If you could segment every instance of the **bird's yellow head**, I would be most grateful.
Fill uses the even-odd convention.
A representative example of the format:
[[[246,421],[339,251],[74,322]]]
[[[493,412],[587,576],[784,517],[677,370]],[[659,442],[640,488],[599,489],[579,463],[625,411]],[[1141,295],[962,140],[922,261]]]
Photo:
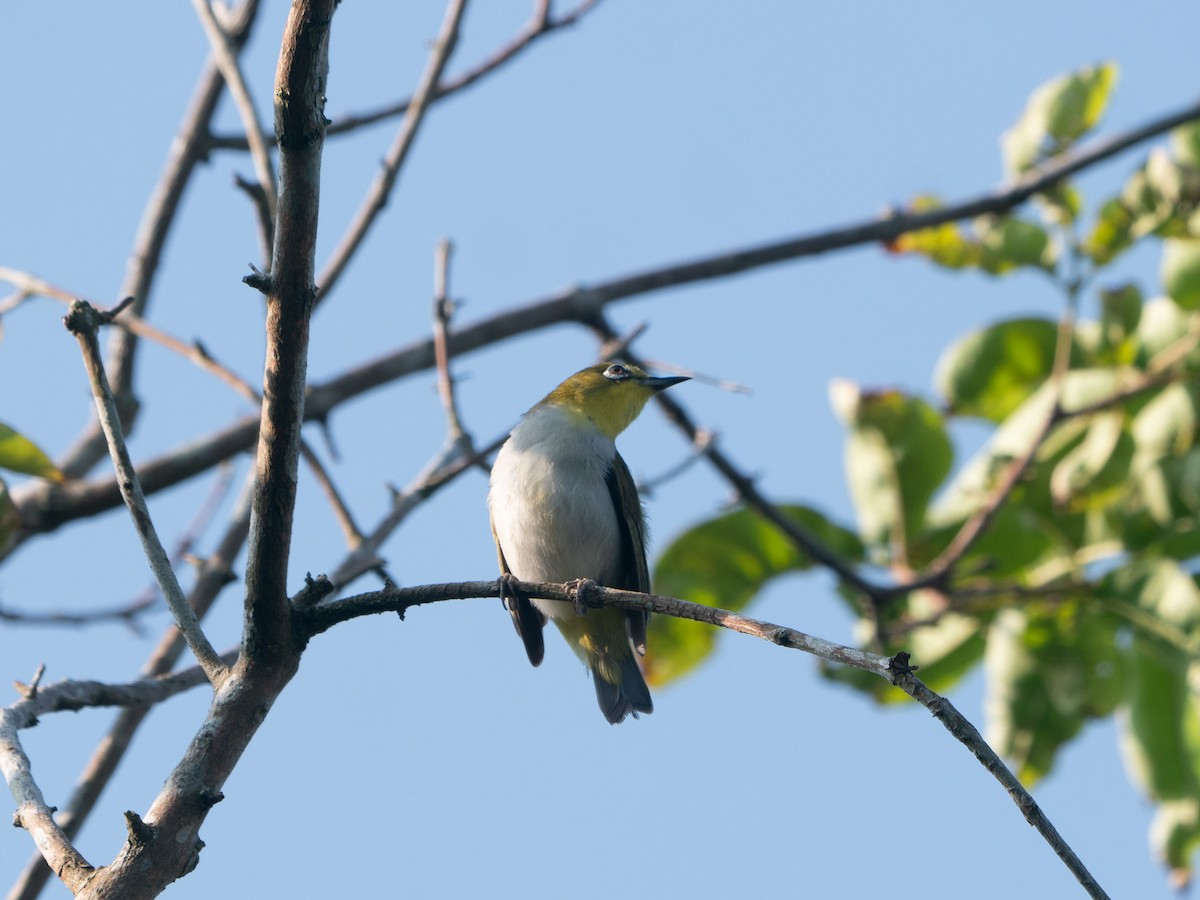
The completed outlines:
[[[631,364],[607,362],[584,369],[571,376],[551,392],[539,405],[553,405],[586,419],[607,436],[614,439],[631,424],[654,394],[672,385],[688,380],[685,376],[653,377],[639,367]]]

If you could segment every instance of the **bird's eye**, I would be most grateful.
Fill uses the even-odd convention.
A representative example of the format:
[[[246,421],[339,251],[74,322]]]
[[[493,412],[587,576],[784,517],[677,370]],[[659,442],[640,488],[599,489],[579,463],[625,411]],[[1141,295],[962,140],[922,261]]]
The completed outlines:
[[[606,368],[603,376],[615,381],[623,380],[629,376],[629,371],[625,366],[618,364],[613,364]]]

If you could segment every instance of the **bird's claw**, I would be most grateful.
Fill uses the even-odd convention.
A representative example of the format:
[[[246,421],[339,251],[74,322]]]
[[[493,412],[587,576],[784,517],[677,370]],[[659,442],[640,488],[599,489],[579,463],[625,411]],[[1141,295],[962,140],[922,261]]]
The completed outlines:
[[[582,578],[566,583],[571,596],[571,601],[575,612],[579,615],[584,615],[588,613],[589,608],[584,599],[585,593],[598,585],[592,579]]]
[[[503,572],[499,578],[499,596],[504,607],[511,612],[515,609],[515,601],[519,598],[520,593],[513,584],[517,579],[509,572]],[[510,599],[514,602],[510,603]]]

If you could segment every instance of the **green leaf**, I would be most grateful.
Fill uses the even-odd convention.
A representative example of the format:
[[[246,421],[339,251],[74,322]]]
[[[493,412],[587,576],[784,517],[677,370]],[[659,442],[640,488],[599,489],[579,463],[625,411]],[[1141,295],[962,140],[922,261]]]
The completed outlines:
[[[1025,266],[1034,267],[1049,271],[1053,270],[1056,257],[1056,251],[1046,231],[1037,224],[1008,216],[998,217],[987,217],[976,222],[976,229],[981,243],[980,267],[991,274],[1002,274],[1015,268]]]
[[[1150,152],[1144,165],[1130,176],[1118,197],[1110,199],[1102,206],[1092,230],[1083,243],[1084,251],[1099,265],[1107,264],[1119,253],[1141,238],[1151,234],[1167,238],[1200,238],[1200,170],[1171,158],[1162,148],[1156,148]]]
[[[1096,66],[1082,68],[1073,75],[1057,81],[1047,92],[1047,130],[1050,136],[1060,142],[1070,142],[1076,140],[1094,127],[1105,113],[1111,92],[1117,81],[1117,66],[1113,63],[1104,63]]]
[[[61,482],[64,478],[46,454],[31,441],[8,426],[0,422],[0,468]]]
[[[5,549],[10,538],[20,523],[19,515],[8,491],[7,486],[3,479],[0,479],[0,552]]]
[[[914,253],[925,257],[937,265],[954,270],[975,266],[979,264],[981,249],[977,242],[968,239],[956,223],[951,223],[904,233],[887,245],[891,253]],[[931,195],[922,195],[914,199],[909,206],[910,211],[916,213],[937,209],[944,206],[939,199]]]
[[[1050,482],[1051,496],[1057,506],[1077,508],[1114,499],[1112,492],[1123,493],[1135,448],[1134,439],[1124,430],[1124,414],[1118,410],[1093,416],[1083,440],[1067,453],[1053,469]],[[1108,496],[1096,496],[1107,492]]]
[[[1128,283],[1121,286],[1100,290],[1101,312],[1100,322],[1102,342],[1105,349],[1110,350],[1113,362],[1128,363],[1133,362],[1132,343],[1130,339],[1136,330],[1141,317],[1143,297],[1142,293],[1136,284]]]
[[[1194,513],[1200,510],[1200,486],[1188,477],[1200,469],[1191,458],[1197,430],[1197,408],[1192,392],[1181,384],[1172,384],[1154,393],[1133,417],[1130,429],[1136,448],[1130,467],[1130,488],[1122,525],[1123,536],[1128,550],[1161,553],[1176,558],[1187,558],[1200,550],[1196,543],[1200,533]]]
[[[1035,198],[1043,208],[1043,216],[1047,221],[1060,225],[1070,225],[1076,221],[1082,212],[1084,204],[1083,196],[1071,183],[1063,181],[1049,188]]]
[[[932,620],[933,624],[913,629],[903,640],[904,647],[911,652],[913,663],[920,666],[920,677],[933,691],[942,692],[949,690],[983,658],[985,625],[979,618],[945,611],[946,597],[942,592],[918,591],[908,597],[906,615],[917,621]],[[908,695],[891,691],[882,698],[895,702]]]
[[[1050,771],[1060,748],[1080,731],[1085,720],[1110,714],[1122,691],[1123,669],[1115,644],[1116,618],[1086,610],[1083,604],[1066,603],[1046,610],[1009,607],[997,613],[988,634],[985,662],[988,674],[987,700],[987,740],[998,752],[1014,762],[1020,780],[1031,785]]]
[[[883,551],[896,541],[921,532],[928,503],[950,471],[954,455],[940,414],[924,401],[895,390],[863,391],[851,382],[837,380],[830,385],[831,404],[848,429],[845,457],[847,476],[858,515],[859,529],[864,541]]]
[[[1053,270],[1057,253],[1048,233],[1039,224],[1009,216],[989,216],[978,217],[973,224],[973,233],[964,232],[955,222],[904,233],[888,244],[889,251],[896,253],[915,253],[942,267],[954,270],[978,268],[992,275],[1001,275],[1019,267],[1035,267],[1048,271]],[[941,208],[942,204],[935,196],[918,196],[909,206],[912,213]]]
[[[978,618],[944,611],[945,595],[922,591],[909,596],[908,615],[914,619],[934,618],[934,613],[941,613],[931,624],[913,629],[901,643],[912,655],[912,662],[920,666],[920,677],[933,691],[944,692],[952,688],[977,665],[984,652],[984,625]],[[854,688],[881,703],[896,704],[905,702],[909,699],[906,693],[871,674],[858,669],[822,662],[820,668],[821,675],[828,680]],[[894,646],[888,652],[897,651],[901,646]]]
[[[1152,616],[1154,620],[1164,623],[1184,635],[1197,631],[1200,624],[1200,592],[1193,577],[1174,560],[1150,559],[1134,562],[1111,573],[1102,583],[1102,587],[1120,598],[1124,598]]]
[[[1134,222],[1134,214],[1120,198],[1112,198],[1102,205],[1092,229],[1082,242],[1083,251],[1098,265],[1105,265],[1133,243],[1132,227]]]
[[[1014,459],[1024,456],[1042,430],[1054,399],[1053,385],[1046,383],[1004,421],[983,449],[964,466],[930,512],[929,522],[937,527],[963,521],[991,496],[1000,476]],[[1024,509],[1033,520],[1023,520],[1021,527],[1037,529],[1055,548],[1060,564],[1071,560],[1073,552],[1085,544],[1113,538],[1104,519],[1089,511],[1074,512],[1056,507],[1051,495],[1050,475],[1055,465],[1083,439],[1089,424],[1082,416],[1062,422],[1041,445],[1033,469],[1015,490],[1010,502]],[[1063,386],[1064,407],[1069,410],[1106,398],[1138,375],[1119,368],[1072,369],[1066,373]],[[1003,555],[1005,549],[1001,545],[992,551]]]
[[[1196,404],[1190,391],[1181,384],[1170,384],[1155,393],[1134,415],[1131,424],[1131,431],[1137,447],[1137,454],[1134,465],[1135,472],[1143,471],[1164,457],[1181,456],[1191,448],[1195,440],[1197,425],[1197,415]]]
[[[1200,239],[1177,239],[1165,241],[1160,273],[1164,288],[1171,300],[1185,310],[1194,310],[1200,307]]]
[[[1185,887],[1191,876],[1191,860],[1200,842],[1200,702],[1190,686],[1200,675],[1200,664],[1192,660],[1190,653],[1138,631],[1126,652],[1129,677],[1125,715],[1119,718],[1122,753],[1130,777],[1159,806],[1151,830],[1151,844],[1157,856],[1170,867],[1173,884]]]
[[[1051,155],[1060,152],[1096,125],[1104,112],[1117,77],[1117,67],[1112,63],[1103,63],[1095,66],[1084,67],[1071,74],[1058,77],[1037,88],[1031,95],[1024,111],[1012,129],[1002,136],[1002,146],[1007,174],[1015,176]]]
[[[1170,870],[1170,884],[1176,891],[1183,892],[1190,886],[1192,872],[1191,861],[1200,844],[1200,800],[1191,798],[1161,803],[1155,814],[1150,831],[1150,844],[1156,855]]]
[[[1170,144],[1176,158],[1179,162],[1192,167],[1200,169],[1200,122],[1192,121],[1173,130],[1170,137]]]
[[[733,611],[743,610],[771,578],[785,573],[807,571],[813,561],[798,550],[792,540],[752,510],[742,508],[697,525],[675,539],[658,560],[654,576],[655,590],[662,594]],[[704,660],[713,648],[718,630],[704,624],[658,615],[650,623],[645,661],[647,678],[653,685],[675,680]],[[794,505],[779,506],[781,512],[839,555],[855,563],[863,558],[863,547],[856,536],[809,507]]]
[[[1173,159],[1161,148],[1155,148],[1150,153],[1143,169],[1145,182],[1143,211],[1134,224],[1134,234],[1139,235],[1152,233],[1165,237],[1197,237],[1190,233],[1187,219],[1200,201],[1200,172]]]
[[[1193,316],[1166,298],[1155,298],[1145,303],[1136,334],[1140,349],[1137,363],[1143,367],[1149,367],[1158,355],[1166,351],[1173,354],[1179,343],[1186,338],[1190,342],[1189,333],[1191,329]],[[1192,349],[1186,358],[1185,365],[1191,369],[1200,369],[1200,350]]]
[[[986,572],[987,577],[994,580],[1018,574],[1057,548],[1035,513],[1022,503],[1010,502],[1001,506],[994,515],[990,524],[962,558],[960,569],[967,572]],[[929,514],[929,528],[923,541],[910,554],[911,565],[924,566],[945,549],[975,508],[964,508],[961,504],[952,510],[939,503]],[[952,519],[946,517],[952,511],[956,517]],[[979,497],[980,504],[986,499]]]
[[[977,416],[1000,423],[1029,398],[1045,380],[1052,370],[1058,333],[1058,325],[1047,320],[1030,318],[1007,321],[966,335],[944,352],[935,369],[935,383],[951,412],[956,415]]]

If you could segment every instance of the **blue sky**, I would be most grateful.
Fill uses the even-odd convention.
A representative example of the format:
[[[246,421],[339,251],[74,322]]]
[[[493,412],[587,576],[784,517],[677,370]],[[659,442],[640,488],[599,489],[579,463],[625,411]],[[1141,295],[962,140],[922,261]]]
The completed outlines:
[[[654,716],[612,729],[598,713],[584,672],[556,638],[541,669],[531,669],[498,601],[471,601],[349,623],[316,640],[207,821],[200,867],[168,897],[277,895],[280,870],[292,896],[551,897],[850,897],[890,891],[928,897],[1074,897],[1074,881],[994,781],[922,708],[883,709],[819,679],[812,659],[725,634],[710,665],[657,696]],[[315,381],[428,334],[434,244],[444,235],[456,242],[451,284],[464,324],[566,287],[861,219],[929,190],[953,200],[1000,181],[999,139],[1039,82],[1085,63],[1116,59],[1121,79],[1102,131],[1123,129],[1194,100],[1199,6],[1173,2],[1135,10],[1078,2],[979,5],[605,2],[578,27],[546,39],[510,68],[433,110],[385,216],[315,322],[309,374]],[[827,404],[833,377],[929,393],[937,354],[965,330],[1018,314],[1058,315],[1060,299],[1044,278],[955,276],[868,247],[624,301],[610,309],[620,329],[648,322],[642,354],[751,385],[749,397],[693,383],[674,391],[774,499],[809,502],[848,522],[853,516],[842,473],[840,428]],[[8,136],[0,145],[0,261],[102,302],[115,302],[139,218],[208,49],[190,4],[14,5],[0,39],[9,77],[0,95]],[[252,173],[246,156],[217,153],[192,184],[151,301],[150,319],[258,381],[262,367],[261,303],[239,280],[259,258],[252,216],[231,175]],[[1036,792],[1047,813],[1114,898],[1167,896],[1163,876],[1145,849],[1151,810],[1126,781],[1111,721],[1090,726]],[[341,457],[331,470],[364,525],[386,511],[388,483],[407,483],[443,442],[443,419],[427,373],[378,390],[339,410],[330,422]],[[149,578],[126,517],[117,512],[30,543],[0,571],[0,604],[30,611],[121,603]],[[60,454],[77,434],[91,405],[76,348],[54,303],[39,300],[6,317],[0,353],[0,418]],[[399,5],[343,3],[334,20],[328,115],[361,110],[410,93],[443,10],[425,1]],[[488,441],[597,350],[587,333],[564,325],[458,359],[462,413],[477,439]],[[392,571],[405,585],[493,577],[483,476],[471,473],[419,511],[383,549]],[[246,413],[230,390],[156,346],[144,347],[138,392],[147,410],[130,444],[144,460]],[[167,620],[154,612],[140,637],[114,625],[79,632],[0,627],[0,676],[25,680],[44,661],[48,678],[132,678]],[[197,691],[156,710],[79,842],[93,864],[110,861],[123,840],[122,810],[145,810],[203,714],[206,699]],[[330,253],[392,139],[394,121],[327,144],[318,266]],[[49,716],[24,739],[49,802],[63,805],[110,712]],[[836,641],[854,637],[827,575],[775,582],[754,613]],[[658,489],[649,506],[655,548],[728,502],[729,489],[701,465]],[[342,540],[312,479],[303,474],[292,579],[334,568]],[[508,39],[529,15],[526,3],[490,0],[470,10],[452,75]],[[656,476],[688,450],[652,409],[620,441],[635,476]],[[286,3],[266,2],[245,66],[265,119]],[[210,487],[205,478],[153,498],[160,533],[177,535]],[[1111,194],[1139,159],[1134,152],[1081,180],[1090,200]],[[207,627],[219,648],[236,642],[240,600],[231,590]],[[18,872],[33,847],[23,831],[0,832],[0,873]],[[982,725],[983,679],[976,674],[951,699]],[[1156,257],[1137,252],[1120,271],[1156,291]],[[983,432],[956,428],[962,463]],[[231,132],[239,123],[226,103],[218,120]]]

